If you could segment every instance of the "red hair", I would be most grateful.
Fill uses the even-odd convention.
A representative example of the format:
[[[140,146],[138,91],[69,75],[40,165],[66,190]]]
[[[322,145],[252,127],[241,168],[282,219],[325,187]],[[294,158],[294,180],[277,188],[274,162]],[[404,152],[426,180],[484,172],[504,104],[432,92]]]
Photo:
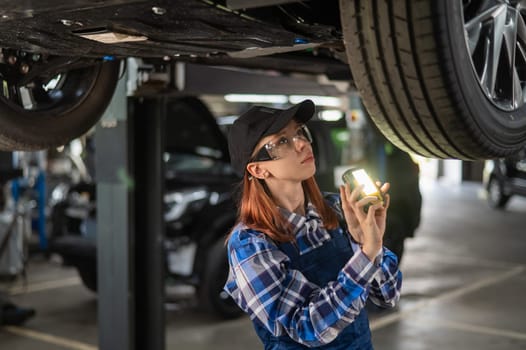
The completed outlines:
[[[250,179],[248,172],[245,172],[242,185],[242,191],[239,206],[239,210],[238,223],[241,222],[250,228],[262,232],[273,240],[280,242],[288,242],[294,240],[291,224],[287,220],[280,212],[275,202],[263,181],[254,178]],[[316,208],[326,229],[335,229],[338,225],[338,219],[336,214],[324,199],[314,177],[303,181],[302,184],[306,197]]]

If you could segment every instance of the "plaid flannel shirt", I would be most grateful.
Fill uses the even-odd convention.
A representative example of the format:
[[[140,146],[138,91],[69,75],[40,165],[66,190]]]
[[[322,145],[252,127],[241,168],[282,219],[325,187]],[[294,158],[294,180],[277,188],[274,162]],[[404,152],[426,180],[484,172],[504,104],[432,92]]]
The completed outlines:
[[[287,335],[297,342],[310,346],[317,346],[326,344],[333,340],[345,326],[353,322],[364,306],[367,298],[377,305],[384,307],[393,307],[399,299],[402,278],[396,256],[385,247],[379,253],[375,260],[371,262],[356,243],[351,242],[354,254],[341,270],[336,279],[323,286],[319,286],[307,280],[301,272],[290,268],[288,256],[267,236],[242,224],[237,224],[228,242],[228,250],[230,269],[225,289],[252,320],[258,319],[274,336]],[[305,217],[280,209],[294,227],[297,245],[301,254],[317,248],[332,237],[324,228],[315,207],[309,202]],[[329,201],[338,214],[342,215],[338,194],[330,195]]]

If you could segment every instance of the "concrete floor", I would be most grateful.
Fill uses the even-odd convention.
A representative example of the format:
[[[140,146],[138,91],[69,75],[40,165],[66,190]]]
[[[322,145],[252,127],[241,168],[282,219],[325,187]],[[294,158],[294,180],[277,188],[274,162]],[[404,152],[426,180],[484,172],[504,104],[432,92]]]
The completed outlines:
[[[480,184],[472,183],[453,185],[443,183],[427,184],[422,185],[424,202],[422,223],[414,238],[406,241],[406,254],[401,266],[404,276],[401,304],[393,311],[370,314],[374,345],[377,350],[470,349],[526,349],[526,248],[526,198],[513,198],[505,211],[493,211],[486,204]],[[20,280],[8,286],[15,302],[37,308],[37,316],[22,327],[0,327],[0,348],[14,350],[97,349],[97,332],[96,297],[82,286],[74,270],[62,267],[59,263],[34,257],[29,266],[27,284]],[[171,303],[167,309],[167,349],[256,349],[262,348],[247,317],[225,322],[213,317],[200,310],[190,301]]]

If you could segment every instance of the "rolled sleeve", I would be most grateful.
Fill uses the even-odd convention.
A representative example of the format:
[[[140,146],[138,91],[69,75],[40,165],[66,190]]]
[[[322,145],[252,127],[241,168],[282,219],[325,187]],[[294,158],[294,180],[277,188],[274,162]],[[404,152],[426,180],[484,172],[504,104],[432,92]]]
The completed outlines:
[[[376,263],[378,259],[373,262],[360,250],[358,250],[344,267],[343,271],[350,280],[366,289],[373,281],[378,274],[380,270],[379,264]]]
[[[400,293],[402,282],[402,274],[398,266],[398,260],[395,254],[388,249],[384,247],[379,270],[371,284],[370,294],[369,297],[376,305],[387,308],[394,307],[397,303],[400,297]]]

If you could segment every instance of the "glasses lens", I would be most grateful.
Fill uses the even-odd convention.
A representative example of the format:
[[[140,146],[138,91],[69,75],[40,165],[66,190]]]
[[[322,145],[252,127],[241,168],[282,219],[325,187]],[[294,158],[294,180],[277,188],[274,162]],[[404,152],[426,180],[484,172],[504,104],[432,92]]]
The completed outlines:
[[[293,137],[291,138],[285,136],[281,136],[276,142],[270,142],[264,145],[260,150],[254,159],[255,161],[276,160],[287,156],[287,155],[294,146],[295,143],[299,140],[310,143],[313,141],[311,133],[305,125],[301,125],[296,131]]]
[[[275,160],[283,157],[284,153],[286,153],[281,144],[269,143],[267,143],[264,147],[266,150],[269,156],[272,160]]]
[[[265,145],[267,152],[273,159],[277,159],[285,157],[293,148],[298,141],[301,140],[305,142],[312,143],[312,136],[310,132],[306,126],[302,124],[296,131],[293,137],[291,138],[283,136],[276,142],[269,143]]]
[[[303,140],[308,142],[311,143],[313,142],[312,136],[307,126],[303,125],[298,129],[297,134],[297,136],[296,137]]]

